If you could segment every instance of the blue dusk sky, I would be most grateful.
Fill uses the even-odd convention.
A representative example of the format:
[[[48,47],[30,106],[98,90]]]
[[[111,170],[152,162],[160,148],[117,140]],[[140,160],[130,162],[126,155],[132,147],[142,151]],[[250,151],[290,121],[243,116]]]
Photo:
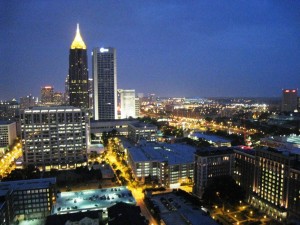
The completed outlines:
[[[155,93],[159,96],[196,97],[279,97],[283,88],[299,88],[300,80],[300,0],[294,0],[188,0],[177,1],[157,0],[152,1],[136,0],[96,0],[92,1],[60,0],[0,0],[0,99],[18,98],[30,94],[39,96],[41,86],[53,85],[56,91],[64,91],[64,83],[68,70],[69,48],[75,36],[76,24],[80,24],[81,34],[87,46],[89,58],[88,65],[90,78],[92,74],[91,59],[91,52],[94,47],[115,47],[117,51],[118,88],[127,89],[135,89],[137,93]]]

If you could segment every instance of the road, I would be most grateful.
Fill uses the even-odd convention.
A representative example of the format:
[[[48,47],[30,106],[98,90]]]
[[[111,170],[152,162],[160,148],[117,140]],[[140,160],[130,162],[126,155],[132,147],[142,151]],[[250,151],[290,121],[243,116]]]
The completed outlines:
[[[120,170],[121,172],[120,176],[123,176],[127,181],[128,182],[127,187],[132,193],[135,199],[137,204],[140,208],[142,213],[149,222],[149,225],[157,225],[157,223],[146,206],[143,199],[144,199],[143,186],[139,186],[136,182],[131,180],[130,177],[131,177],[127,172],[129,168],[127,167],[129,166],[125,166],[117,159],[115,150],[114,149],[115,142],[116,142],[120,141],[116,139],[115,138],[113,142],[112,140],[113,139],[109,140],[108,145],[106,148],[107,153],[106,154],[106,160],[109,161],[111,165],[114,164],[116,165],[115,170],[114,168],[115,171]]]
[[[0,158],[0,177],[4,178],[5,177],[9,174],[11,173],[11,171],[15,169],[15,160],[22,156],[22,147],[21,143],[16,143],[16,145],[12,147],[10,151]]]

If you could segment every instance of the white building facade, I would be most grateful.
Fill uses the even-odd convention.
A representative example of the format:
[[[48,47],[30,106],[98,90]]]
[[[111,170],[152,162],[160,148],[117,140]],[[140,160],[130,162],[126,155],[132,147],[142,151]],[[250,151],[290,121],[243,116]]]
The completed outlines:
[[[62,106],[58,107],[34,107],[31,109],[24,110],[21,114],[21,125],[23,144],[23,152],[24,166],[33,165],[45,170],[50,170],[51,168],[60,169],[65,169],[72,168],[86,164],[87,160],[87,121],[85,113],[81,109],[70,106]]]

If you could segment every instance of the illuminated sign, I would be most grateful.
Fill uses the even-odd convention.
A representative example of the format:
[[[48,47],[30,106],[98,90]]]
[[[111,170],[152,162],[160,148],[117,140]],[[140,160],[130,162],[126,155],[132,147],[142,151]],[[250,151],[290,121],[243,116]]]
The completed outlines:
[[[109,52],[109,49],[101,48],[100,49],[101,54],[102,53],[107,52]]]

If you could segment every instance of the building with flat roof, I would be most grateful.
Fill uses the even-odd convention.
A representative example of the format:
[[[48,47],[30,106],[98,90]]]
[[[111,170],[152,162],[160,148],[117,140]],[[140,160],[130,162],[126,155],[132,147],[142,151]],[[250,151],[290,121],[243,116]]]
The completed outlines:
[[[43,86],[45,87],[41,87],[41,104],[44,105],[51,105],[53,102],[54,89],[53,86]]]
[[[193,178],[194,168],[194,162],[193,155],[196,150],[194,147],[182,144],[151,143],[147,143],[142,145],[137,146],[133,146],[127,149],[128,162],[131,168],[136,179],[143,181],[146,177],[150,176],[157,179],[159,184],[166,187],[174,188],[178,188],[181,183],[186,183],[191,182]]]
[[[215,135],[200,133],[201,132],[196,132],[189,135],[189,138],[198,140],[199,139],[203,139],[207,141],[211,144],[216,147],[221,147],[225,146],[227,147],[231,147],[231,140],[226,139]]]
[[[298,194],[292,197],[296,199],[296,205],[300,206],[300,198],[299,194],[300,188],[299,186],[293,186],[294,190],[290,193],[290,185],[289,177],[291,177],[291,169],[295,166],[300,163],[299,156],[290,153],[285,151],[280,151],[272,149],[268,149],[256,149],[255,158],[256,162],[254,174],[255,174],[254,180],[253,193],[250,199],[251,204],[259,208],[263,211],[268,215],[278,220],[282,221],[287,219],[290,205],[289,199],[291,194],[298,190]]]
[[[300,149],[300,136],[298,135],[293,134],[291,135],[277,136],[273,136],[267,137],[260,139],[260,144],[263,146],[274,148],[277,148],[289,150],[296,149]]]
[[[21,114],[21,124],[23,144],[23,152],[24,164],[25,166],[32,165],[37,166],[43,170],[50,170],[51,168],[62,169],[72,168],[86,164],[87,160],[87,119],[84,111],[78,108],[71,106],[61,106],[57,107],[35,107],[23,110]]]
[[[94,120],[113,119],[117,119],[117,68],[116,49],[110,47],[108,48],[94,48],[92,54],[93,78],[93,86],[94,94],[93,93],[94,102],[93,100],[94,106],[93,108],[94,112]]]
[[[119,202],[114,205],[108,208],[108,216],[109,218],[108,225],[122,225],[126,224],[143,225],[147,225],[149,224],[145,218],[141,213],[141,210],[139,206],[131,205],[126,203],[120,202]]]
[[[194,180],[193,193],[201,199],[205,189],[210,183],[214,177],[225,175],[233,175],[234,171],[234,153],[232,148],[224,147],[214,148],[216,147],[209,147],[205,148],[201,148],[196,151],[195,155]]]
[[[1,206],[1,200],[0,203],[0,222],[4,221],[2,216],[5,216],[5,222],[0,224],[9,225],[15,220],[16,216],[23,219],[27,219],[45,217],[50,214],[51,209],[54,204],[56,200],[56,178],[45,178],[43,179],[20,180],[16,181],[0,182],[0,199],[4,199]]]
[[[17,137],[16,122],[8,121],[0,121],[0,156],[2,153],[3,155],[5,151],[8,150],[9,146],[13,144]]]
[[[298,90],[296,89],[283,89],[282,92],[282,96],[281,111],[286,112],[292,112],[298,108],[298,96],[297,94]]]
[[[120,186],[118,187],[107,188],[101,189],[97,189],[87,190],[72,192],[63,192],[59,194],[56,200],[56,204],[52,208],[51,215],[59,215],[61,214],[72,213],[90,211],[98,210],[100,209],[106,211],[110,207],[114,205],[119,202],[122,202],[134,205],[136,204],[136,202],[130,190],[129,190],[124,186]]]
[[[157,126],[156,126],[152,124],[148,124],[141,122],[135,122],[137,123],[132,123],[128,124],[128,137],[131,141],[135,142],[139,142],[140,140],[144,140],[152,142],[155,142],[157,139],[157,130],[158,130]]]
[[[135,102],[136,104],[135,97],[135,90],[130,90],[118,89],[118,93],[120,105],[121,114],[120,117],[122,119],[132,118],[136,118],[136,113]]]
[[[250,193],[252,193],[254,185],[254,174],[256,162],[255,161],[255,150],[251,149],[246,149],[236,148],[234,149],[235,161],[235,165],[233,177],[238,185],[240,185],[246,191],[246,195],[249,196]]]
[[[119,134],[117,135],[126,136],[128,135],[128,125],[133,123],[137,123],[138,121],[139,120],[131,119],[124,119],[116,120],[118,119],[114,119],[112,120],[101,120],[95,121],[97,120],[91,120],[90,123],[90,133],[94,135],[98,138],[100,138],[104,132],[111,132],[114,130]]]

